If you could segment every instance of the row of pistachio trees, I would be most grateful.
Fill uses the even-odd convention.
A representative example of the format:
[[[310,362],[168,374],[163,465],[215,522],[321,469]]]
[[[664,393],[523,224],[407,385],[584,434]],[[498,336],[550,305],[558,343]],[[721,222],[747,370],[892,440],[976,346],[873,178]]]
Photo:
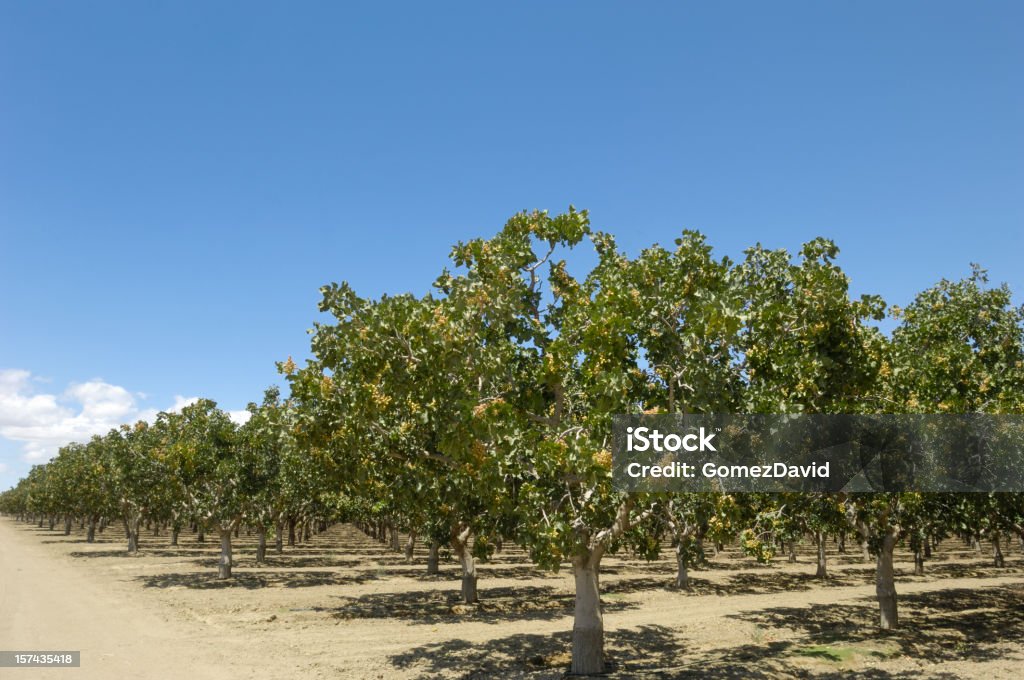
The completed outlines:
[[[159,418],[154,425],[123,429],[86,445],[85,459],[97,462],[95,496],[78,499],[59,483],[39,483],[65,464],[36,468],[26,488],[36,515],[123,516],[130,534],[142,518],[165,517],[177,530],[189,521],[218,532],[222,542],[221,575],[230,575],[231,532],[241,521],[258,528],[261,548],[271,526],[280,541],[286,521],[340,510],[397,547],[397,530],[428,544],[432,572],[443,548],[459,559],[465,603],[477,601],[477,560],[487,558],[505,539],[519,543],[542,568],[572,568],[576,588],[571,667],[577,673],[601,672],[604,662],[599,577],[603,556],[624,549],[640,557],[654,558],[667,538],[675,548],[678,587],[686,587],[705,538],[717,542],[739,536],[744,549],[761,560],[771,559],[777,546],[810,535],[817,547],[818,576],[826,577],[825,543],[828,536],[854,534],[877,561],[877,588],[883,628],[897,625],[892,547],[904,540],[921,559],[930,542],[951,533],[995,537],[1023,530],[1021,495],[853,494],[626,494],[612,487],[610,471],[611,415],[622,413],[1021,413],[1024,378],[1022,316],[1005,288],[988,288],[980,271],[964,282],[942,282],[896,313],[898,328],[888,339],[872,324],[884,318],[885,304],[874,295],[851,300],[848,278],[836,264],[837,247],[823,238],[807,243],[795,260],[787,252],[753,247],[741,262],[715,258],[701,234],[685,231],[670,249],[654,246],[629,259],[608,234],[592,231],[586,212],[521,213],[492,238],[459,243],[452,251],[453,267],[437,277],[434,295],[362,298],[346,283],[324,287],[321,309],[335,317],[312,332],[312,359],[301,369],[290,360],[280,365],[292,388],[288,401],[271,391],[244,427],[237,428],[208,401]],[[589,242],[597,262],[584,276],[573,275],[565,253]],[[67,447],[58,458],[74,459],[79,447]]]
[[[29,475],[1,498],[3,512],[53,523],[63,517],[67,534],[75,517],[87,527],[87,542],[94,542],[99,524],[120,521],[124,526],[129,554],[139,551],[142,523],[169,526],[171,546],[177,546],[180,531],[191,525],[202,538],[207,531],[218,534],[221,548],[218,575],[229,579],[232,568],[232,536],[243,522],[258,534],[257,562],[265,560],[267,532],[274,529],[280,553],[286,525],[291,527],[293,543],[295,522],[307,525],[315,519],[336,516],[337,497],[324,483],[327,477],[308,452],[300,452],[291,442],[292,414],[276,389],[270,389],[261,404],[249,404],[250,417],[244,425],[236,425],[213,401],[202,399],[176,413],[160,413],[153,423],[141,422],[123,426],[83,444],[73,443],[61,448],[57,456],[45,465],[34,466]]]
[[[321,309],[336,318],[314,330],[312,361],[289,374],[299,412],[313,414],[304,429],[311,445],[326,452],[345,481],[347,496],[376,498],[375,511],[434,546],[446,544],[461,562],[465,602],[477,599],[476,559],[486,557],[503,537],[517,541],[543,568],[571,567],[577,585],[571,661],[574,673],[600,672],[604,665],[599,580],[602,557],[623,548],[643,557],[654,557],[667,537],[675,547],[680,587],[700,554],[700,541],[742,535],[744,548],[761,559],[770,559],[777,539],[811,535],[818,549],[818,575],[826,578],[825,543],[829,536],[856,532],[877,559],[877,587],[882,627],[897,625],[892,547],[905,539],[916,552],[923,536],[985,531],[991,537],[1022,529],[1020,494],[945,496],[914,494],[645,495],[621,493],[610,484],[611,415],[646,412],[855,413],[1022,412],[1022,317],[1005,288],[988,289],[980,272],[960,283],[942,282],[896,315],[901,325],[889,340],[872,324],[884,318],[885,305],[876,295],[850,299],[848,278],[836,264],[837,247],[823,238],[806,244],[796,261],[786,252],[752,248],[741,263],[715,258],[701,235],[685,231],[673,250],[656,246],[628,259],[609,235],[591,231],[585,211],[562,214],[522,213],[492,238],[460,243],[452,250],[454,268],[437,278],[435,295],[361,298],[346,284],[326,286]],[[563,253],[589,240],[597,262],[583,278],[572,275]]]

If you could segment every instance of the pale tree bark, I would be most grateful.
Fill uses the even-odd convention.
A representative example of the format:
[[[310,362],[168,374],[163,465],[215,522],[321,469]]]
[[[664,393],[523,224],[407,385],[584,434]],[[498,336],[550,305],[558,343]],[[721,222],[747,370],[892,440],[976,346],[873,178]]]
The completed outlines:
[[[400,537],[397,528],[392,524],[388,526],[389,534],[389,539],[390,549],[396,552],[400,552],[401,550]]]
[[[137,553],[140,545],[139,536],[140,534],[141,516],[136,516],[127,521],[128,533],[128,553]]]
[[[218,579],[230,579],[232,575],[232,528],[226,528],[221,527],[219,531],[221,550],[218,565]]]
[[[1005,559],[1000,545],[1001,541],[1001,535],[998,532],[994,533],[992,538],[993,548],[994,566],[1000,568],[1005,567]]]
[[[572,654],[570,672],[575,675],[591,675],[604,673],[605,669],[603,638],[604,631],[600,597],[599,580],[600,563],[606,548],[629,528],[633,499],[627,499],[619,506],[614,523],[609,529],[600,532],[588,541],[588,549],[573,560],[575,587],[574,622],[572,636]]]
[[[95,538],[97,525],[97,521],[95,517],[90,517],[87,530],[87,539],[86,539],[88,543],[95,543]]]
[[[275,552],[279,555],[283,553],[284,531],[284,522],[280,519],[278,519],[275,525]]]
[[[856,521],[855,526],[860,537],[860,542],[862,561],[866,563],[870,561],[869,538],[869,529],[866,523],[860,521]]]
[[[675,546],[677,569],[674,586],[681,589],[690,589],[690,579],[688,570],[694,551],[702,542],[702,537],[698,536],[700,529],[687,522],[681,522],[675,515],[675,505],[670,501],[666,508],[665,519],[670,529]]]
[[[788,563],[796,563],[797,559],[795,541],[790,540],[787,544],[788,558]]]
[[[256,560],[257,564],[262,564],[266,558],[266,550],[267,546],[266,541],[266,537],[267,531],[265,526],[261,524],[257,529],[257,538],[258,538],[256,554]]]
[[[897,532],[890,531],[882,535],[876,562],[876,595],[880,610],[880,627],[884,630],[890,630],[898,627],[898,619],[897,596],[894,576],[893,553],[896,542]]]
[[[690,583],[688,571],[688,557],[685,553],[684,546],[680,542],[676,547],[677,571],[675,582],[675,587],[690,590]]]
[[[416,532],[412,529],[408,536],[405,546],[405,561],[407,564],[412,562],[414,554],[416,537]]]
[[[434,541],[429,542],[429,550],[427,564],[427,575],[435,575],[439,573],[439,545]]]
[[[469,548],[469,542],[472,532],[470,527],[463,525],[452,529],[451,542],[453,550],[460,561],[462,572],[461,594],[464,604],[472,604],[478,602],[477,589],[477,577],[475,560]]]
[[[574,622],[572,634],[572,646],[571,673],[577,675],[600,674],[604,672],[603,619],[600,596],[599,581],[600,555],[592,555],[588,558],[580,556],[573,561],[575,585]]]
[[[818,530],[814,534],[817,551],[817,561],[816,578],[824,579],[828,579],[827,566],[827,554],[826,552],[827,538],[824,531]]]

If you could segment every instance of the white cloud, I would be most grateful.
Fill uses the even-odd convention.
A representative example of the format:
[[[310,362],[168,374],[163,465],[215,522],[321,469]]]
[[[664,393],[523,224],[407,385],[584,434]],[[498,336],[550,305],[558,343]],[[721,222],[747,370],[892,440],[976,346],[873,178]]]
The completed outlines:
[[[0,437],[22,444],[24,461],[41,462],[55,455],[60,447],[72,441],[86,441],[95,434],[103,434],[123,423],[130,423],[141,420],[155,421],[157,411],[153,409],[140,409],[138,401],[143,395],[97,379],[69,385],[62,393],[36,393],[35,384],[42,382],[28,371],[17,369],[0,369]],[[197,401],[199,397],[186,397],[176,394],[173,404],[165,410],[174,412]],[[228,412],[236,422],[243,422],[248,412]],[[0,462],[0,473],[6,472],[7,466]]]
[[[252,414],[247,410],[227,411],[228,416],[238,425],[244,425],[251,418]]]

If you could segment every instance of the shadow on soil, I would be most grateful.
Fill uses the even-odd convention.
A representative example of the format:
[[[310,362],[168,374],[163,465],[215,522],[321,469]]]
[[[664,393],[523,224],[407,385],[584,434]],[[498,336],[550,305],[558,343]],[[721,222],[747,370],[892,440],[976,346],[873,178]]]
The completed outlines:
[[[346,620],[351,619],[396,618],[419,624],[433,624],[466,620],[483,623],[504,624],[512,620],[553,620],[572,615],[575,595],[558,591],[551,587],[541,586],[523,587],[507,587],[479,588],[479,603],[472,605],[463,605],[457,588],[448,591],[428,590],[406,592],[371,594],[353,598],[338,596],[342,601],[340,606],[324,609],[336,618]],[[604,612],[613,612],[636,608],[634,603],[617,601],[605,601]]]
[[[808,677],[836,679],[850,676],[851,669],[843,664],[858,656],[876,661],[894,657],[905,657],[929,664],[930,678],[958,678],[957,674],[944,672],[933,664],[964,659],[974,662],[1006,658],[998,643],[1024,639],[1024,585],[941,591],[904,596],[900,602],[903,627],[887,633],[876,629],[877,611],[872,601],[850,606],[818,605],[808,607],[774,608],[736,614],[733,618],[758,626],[754,630],[791,629],[801,636],[793,640],[767,641],[702,651],[688,650],[684,634],[676,634],[671,628],[652,625],[606,633],[607,678],[751,678]],[[525,677],[561,678],[570,661],[571,637],[569,631],[552,635],[518,634],[482,642],[453,639],[426,644],[389,658],[390,663],[399,669],[416,670],[425,676],[455,673],[464,678]],[[921,676],[921,667],[905,670],[858,668],[857,677],[873,680],[904,680]],[[563,614],[571,614],[571,603],[567,603]]]
[[[232,578],[221,580],[216,577],[216,572],[213,568],[207,572],[193,573],[174,573],[140,576],[135,579],[148,588],[172,588],[176,587],[202,590],[243,589],[257,589],[271,587],[297,588],[330,585],[341,585],[366,582],[363,578],[326,571],[298,572],[274,571],[237,571],[237,566]]]
[[[896,653],[931,663],[964,659],[976,662],[1003,658],[1006,651],[999,648],[999,643],[1024,639],[1024,585],[980,588],[962,588],[907,595],[899,598],[901,628],[889,632],[877,630],[878,610],[873,600],[866,600],[864,605],[839,606],[827,604],[804,607],[779,607],[737,614],[731,617],[767,628],[786,628],[806,636],[800,644],[833,645],[859,645],[882,642]]]
[[[728,678],[762,680],[776,680],[781,677],[810,677],[810,672],[787,659],[790,643],[775,642],[731,648],[725,652],[697,653],[687,650],[686,645],[669,627],[647,625],[632,629],[607,632],[605,638],[607,672],[599,677],[620,680],[629,678],[668,679]],[[552,678],[567,677],[571,655],[571,632],[551,634],[517,634],[483,642],[454,639],[423,645],[388,659],[395,668],[417,671],[423,677],[456,674],[461,678],[479,680],[502,677],[529,678]],[[891,672],[868,668],[857,676],[871,680],[908,680],[919,676],[917,672]],[[813,674],[815,678],[849,678],[849,671],[824,671]],[[953,679],[957,675],[940,673],[930,677]]]

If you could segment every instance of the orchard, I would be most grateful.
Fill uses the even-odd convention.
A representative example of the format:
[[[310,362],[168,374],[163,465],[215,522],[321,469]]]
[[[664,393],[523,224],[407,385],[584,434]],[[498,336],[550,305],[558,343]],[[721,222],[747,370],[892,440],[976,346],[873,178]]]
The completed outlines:
[[[414,564],[418,545],[428,553],[418,568],[436,575],[445,556],[458,563],[460,605],[471,609],[486,601],[489,588],[478,567],[514,545],[539,569],[571,572],[575,588],[569,668],[576,675],[606,672],[602,563],[610,554],[655,561],[669,550],[675,573],[656,586],[687,592],[711,553],[732,545],[752,564],[795,558],[798,544],[813,545],[815,579],[830,580],[827,545],[836,544],[873,562],[878,628],[891,631],[901,626],[894,550],[911,551],[916,575],[926,573],[931,552],[950,541],[988,552],[992,568],[1006,569],[1009,553],[1024,551],[1024,493],[630,494],[615,489],[611,476],[611,419],[614,414],[674,413],[863,414],[971,413],[1024,414],[1024,313],[1005,286],[991,286],[980,267],[960,281],[940,281],[903,308],[888,308],[879,296],[850,297],[850,280],[837,263],[838,247],[826,239],[812,240],[798,254],[752,246],[740,262],[715,256],[703,235],[686,230],[667,248],[656,244],[630,258],[609,234],[592,229],[587,212],[571,209],[560,215],[527,211],[513,216],[495,236],[456,244],[430,295],[361,296],[346,283],[324,286],[319,310],[332,318],[311,330],[311,358],[300,366],[290,358],[277,364],[288,389],[272,388],[248,406],[250,418],[239,426],[210,399],[67,446],[0,497],[0,511],[26,523],[70,534],[78,524],[89,542],[123,531],[125,556],[158,544],[176,546],[182,533],[220,544],[214,579],[233,580],[240,531],[255,536],[256,565],[342,522],[357,528]],[[888,316],[896,326],[889,334],[877,327]],[[575,272],[580,261],[594,262],[589,272]]]

